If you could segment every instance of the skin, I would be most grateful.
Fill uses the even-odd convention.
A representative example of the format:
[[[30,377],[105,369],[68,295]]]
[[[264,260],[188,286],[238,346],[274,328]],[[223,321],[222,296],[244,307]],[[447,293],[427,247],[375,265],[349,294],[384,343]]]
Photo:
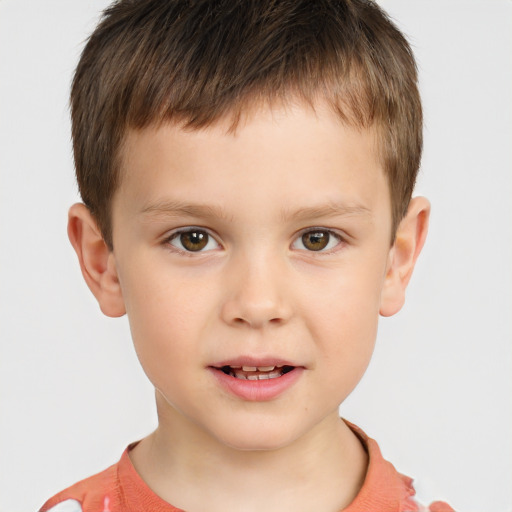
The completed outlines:
[[[362,485],[368,461],[361,444],[339,416],[338,407],[359,382],[369,362],[374,346],[379,315],[390,316],[402,307],[406,287],[427,233],[429,201],[415,197],[391,247],[391,209],[388,185],[375,148],[375,132],[343,126],[334,115],[320,105],[316,110],[300,105],[292,108],[259,109],[232,133],[227,119],[201,131],[186,131],[172,124],[128,132],[123,150],[122,180],[112,203],[114,250],[110,253],[86,207],[74,204],[69,213],[69,234],[85,278],[105,314],[116,317],[127,313],[137,354],[156,391],[159,427],[130,453],[136,469],[152,489],[165,500],[190,512],[235,510],[300,511],[339,511],[351,502]],[[242,356],[283,359],[302,369],[298,379],[278,397],[263,401],[243,400],[220,386],[210,366]],[[209,243],[199,252],[186,251],[175,231],[192,227],[208,233]],[[320,232],[330,241],[324,250],[312,251],[301,236],[309,231]]]

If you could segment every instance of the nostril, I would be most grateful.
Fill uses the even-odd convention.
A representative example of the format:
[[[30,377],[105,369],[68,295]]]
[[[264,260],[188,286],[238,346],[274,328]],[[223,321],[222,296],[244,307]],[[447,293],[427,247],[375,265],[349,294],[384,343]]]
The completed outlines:
[[[239,317],[233,319],[233,323],[237,325],[247,325],[253,327],[257,327],[265,324],[266,323],[277,326],[284,323],[284,319],[279,317],[271,318],[266,322],[265,319],[261,319],[253,316],[247,319]]]

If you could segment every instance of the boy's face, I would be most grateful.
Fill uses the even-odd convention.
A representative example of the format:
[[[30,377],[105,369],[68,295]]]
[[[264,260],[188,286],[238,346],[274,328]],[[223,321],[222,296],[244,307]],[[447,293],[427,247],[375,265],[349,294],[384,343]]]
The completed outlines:
[[[109,261],[119,280],[120,295],[127,312],[137,353],[159,396],[160,422],[176,423],[238,449],[274,449],[331,426],[338,418],[338,407],[359,381],[371,358],[391,258],[391,209],[387,182],[376,153],[374,133],[345,127],[326,109],[295,108],[259,111],[232,134],[224,123],[199,131],[185,131],[171,125],[129,133],[124,147],[121,183],[113,201],[113,251]],[[260,372],[246,371],[239,366],[277,368]]]

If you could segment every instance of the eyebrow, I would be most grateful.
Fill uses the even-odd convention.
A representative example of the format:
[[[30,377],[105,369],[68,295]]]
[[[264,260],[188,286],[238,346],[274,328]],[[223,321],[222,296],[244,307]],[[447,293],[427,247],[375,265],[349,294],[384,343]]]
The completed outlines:
[[[173,217],[186,216],[200,218],[216,218],[226,220],[233,220],[233,216],[227,213],[222,206],[197,203],[189,203],[176,200],[157,201],[142,208],[141,213],[151,215],[166,217]],[[280,215],[280,219],[285,222],[290,220],[301,221],[322,217],[355,216],[364,216],[371,217],[371,210],[365,206],[358,204],[345,204],[332,202],[316,206],[304,207],[294,211],[287,209],[281,209]]]
[[[316,218],[333,217],[362,216],[371,217],[371,210],[362,204],[347,204],[332,202],[328,202],[328,203],[315,206],[301,208],[296,211],[291,211],[284,209],[281,212],[281,219],[285,221],[290,220],[304,221]]]
[[[217,218],[227,220],[232,220],[232,216],[228,215],[226,211],[220,206],[196,203],[188,203],[177,200],[164,200],[145,206],[141,211],[142,214],[153,214],[157,216],[173,217],[184,216],[203,218]]]

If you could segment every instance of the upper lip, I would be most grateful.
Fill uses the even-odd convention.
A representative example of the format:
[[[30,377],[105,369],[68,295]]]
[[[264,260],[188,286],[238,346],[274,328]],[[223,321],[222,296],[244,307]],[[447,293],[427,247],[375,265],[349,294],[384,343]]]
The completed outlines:
[[[273,366],[276,367],[291,366],[295,367],[300,366],[293,362],[282,358],[269,356],[264,357],[244,356],[239,356],[237,357],[223,360],[210,365],[209,366],[217,368],[221,368],[226,366],[237,367],[269,367]]]

